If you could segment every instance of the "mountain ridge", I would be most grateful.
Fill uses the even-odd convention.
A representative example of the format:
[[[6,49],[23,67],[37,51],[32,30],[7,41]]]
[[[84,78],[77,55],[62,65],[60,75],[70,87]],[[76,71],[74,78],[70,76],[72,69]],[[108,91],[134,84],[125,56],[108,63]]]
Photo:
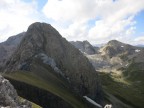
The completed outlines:
[[[86,54],[91,55],[97,53],[98,47],[95,47],[90,44],[87,40],[83,41],[71,41],[69,42],[82,52]]]
[[[58,79],[62,80],[63,77],[65,81],[69,83],[69,86],[65,87],[67,88],[70,86],[72,89],[72,91],[80,96],[86,95],[92,99],[96,101],[101,101],[102,96],[101,93],[102,93],[100,83],[97,72],[95,70],[86,57],[77,49],[62,37],[56,29],[55,29],[50,25],[49,24],[36,22],[29,26],[29,27],[24,37],[19,45],[15,51],[12,55],[7,61],[4,68],[3,69],[6,73],[9,72],[13,74],[15,74],[11,71],[16,71],[18,70],[23,71],[27,71],[28,75],[35,74],[40,78],[45,79],[45,80],[50,77],[46,76],[52,73]],[[49,79],[48,82],[53,83],[50,81],[54,81]]]
[[[5,45],[14,46],[13,52],[8,55],[10,56],[4,56],[8,59],[5,60],[5,67],[2,69],[6,72],[6,76],[12,80],[29,84],[31,84],[24,79],[26,78],[32,82],[36,79],[36,83],[39,79],[43,79],[41,83],[47,83],[51,86],[45,85],[49,88],[43,88],[42,86],[38,86],[34,83],[30,83],[34,86],[42,88],[49,91],[53,97],[58,96],[71,106],[75,108],[79,108],[78,106],[84,105],[82,101],[78,101],[73,95],[77,93],[80,100],[85,95],[97,102],[101,101],[103,97],[102,95],[100,79],[99,80],[98,73],[103,80],[102,83],[106,84],[109,82],[115,87],[117,87],[116,83],[111,79],[111,75],[114,79],[114,75],[118,75],[116,80],[123,80],[122,74],[127,80],[136,82],[143,79],[139,75],[143,76],[143,70],[137,70],[140,68],[142,69],[144,58],[143,56],[144,52],[144,48],[137,47],[114,40],[109,41],[108,43],[99,48],[93,46],[87,41],[80,42],[80,41],[68,43],[66,39],[61,36],[57,30],[53,28],[50,24],[36,22],[36,23],[30,25],[26,33],[22,33],[22,38],[13,37],[8,39],[7,41],[0,44]],[[110,97],[114,97],[112,95],[113,93],[110,88],[107,87],[108,93],[110,89]],[[69,98],[62,93],[63,90],[67,94],[72,98]],[[115,107],[119,108],[122,106],[115,106],[118,103],[112,102]],[[99,73],[94,70],[102,71],[107,73]],[[60,90],[58,93],[52,89],[56,89]],[[70,91],[74,92],[71,96],[69,91]],[[92,63],[95,68],[93,68],[89,61]],[[133,105],[130,99],[130,105]],[[0,54],[1,55],[4,51],[1,51]],[[131,89],[134,85],[130,86]],[[16,77],[22,77],[19,79]],[[106,79],[110,79],[107,82]],[[120,91],[116,89],[116,91],[122,92]],[[122,105],[126,107],[126,104]],[[121,86],[122,81],[119,85]],[[132,93],[135,91],[133,89]],[[0,63],[4,63],[3,61]],[[31,80],[31,78],[35,78]],[[122,104],[122,102],[118,101]],[[134,69],[132,68],[137,67]],[[128,107],[131,108],[131,106]]]

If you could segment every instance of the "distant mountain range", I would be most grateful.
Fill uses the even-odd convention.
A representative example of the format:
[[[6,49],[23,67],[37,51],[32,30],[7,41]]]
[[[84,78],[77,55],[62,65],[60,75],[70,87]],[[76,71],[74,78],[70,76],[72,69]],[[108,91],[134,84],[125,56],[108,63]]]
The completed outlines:
[[[82,41],[84,42],[79,41],[73,42],[75,41],[71,41],[70,43],[80,50],[82,52],[86,54],[91,55],[97,53],[97,52],[99,48],[91,45],[88,41]]]
[[[136,62],[144,62],[144,57],[142,56],[144,53],[144,48],[140,47],[134,46],[120,42],[116,40],[111,40],[106,44],[101,47],[97,47],[93,46],[89,43],[87,42],[88,43],[86,47],[85,42],[86,41],[80,42],[81,41],[71,42],[76,48],[77,48],[85,54],[83,55],[86,55],[92,63],[96,70],[100,71],[100,69],[103,69],[108,67],[112,68],[113,67],[116,69],[123,67],[126,65],[130,64],[132,60]],[[92,52],[94,53],[89,53]],[[84,47],[81,47],[82,46]]]
[[[89,60],[92,63],[96,70],[100,72],[99,74],[102,80],[103,87],[106,93],[110,98],[107,99],[112,101],[115,108],[143,108],[144,106],[144,93],[144,89],[142,86],[144,83],[144,48],[142,47],[134,46],[120,42],[116,40],[112,40],[108,42],[108,43],[97,49],[94,54],[90,54],[91,50],[92,52],[94,48],[89,42],[90,49],[89,47],[83,48],[79,47],[78,45],[82,43],[84,44],[84,42],[74,42],[72,44],[81,51],[83,51],[83,53]],[[82,49],[87,49],[88,53]],[[115,98],[115,100],[112,99]]]

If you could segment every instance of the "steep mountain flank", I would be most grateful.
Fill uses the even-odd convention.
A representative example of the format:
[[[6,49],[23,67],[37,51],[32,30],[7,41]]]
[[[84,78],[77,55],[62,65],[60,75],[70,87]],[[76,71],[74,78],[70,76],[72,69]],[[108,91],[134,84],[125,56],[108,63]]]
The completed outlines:
[[[54,85],[59,87],[60,88],[64,87],[64,89],[69,89],[71,88],[74,93],[78,93],[81,97],[85,95],[97,101],[100,101],[102,97],[101,96],[101,88],[98,77],[97,73],[87,58],[77,49],[67,41],[50,25],[45,23],[41,23],[37,22],[29,26],[29,27],[25,35],[16,51],[15,51],[11,57],[6,63],[4,69],[5,72],[16,71],[20,70],[23,71],[28,71],[27,74],[30,75],[32,74],[35,75],[41,79],[46,80],[46,82],[50,82],[54,83]],[[48,76],[51,75],[57,79],[55,80],[53,79]]]

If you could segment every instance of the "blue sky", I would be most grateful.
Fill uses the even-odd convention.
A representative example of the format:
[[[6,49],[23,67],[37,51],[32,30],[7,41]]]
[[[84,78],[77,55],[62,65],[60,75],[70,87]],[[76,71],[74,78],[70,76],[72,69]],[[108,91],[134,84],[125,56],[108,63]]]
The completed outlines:
[[[135,16],[134,20],[137,21],[136,26],[136,34],[134,34],[138,36],[143,35],[144,37],[144,10],[142,11]]]
[[[0,3],[0,42],[4,41],[10,36],[17,34],[21,32],[26,31],[29,25],[35,22],[44,22],[49,23],[57,29],[61,33],[63,37],[70,41],[74,41],[78,40],[80,41],[87,40],[93,44],[99,44],[108,42],[110,40],[114,39],[131,44],[144,44],[144,0],[136,0],[138,1],[132,0],[90,0],[92,1],[86,0],[34,0],[1,0]]]
[[[36,0],[39,12],[41,10],[42,10],[45,5],[48,1],[49,0]],[[28,3],[30,3],[34,0],[21,0]]]

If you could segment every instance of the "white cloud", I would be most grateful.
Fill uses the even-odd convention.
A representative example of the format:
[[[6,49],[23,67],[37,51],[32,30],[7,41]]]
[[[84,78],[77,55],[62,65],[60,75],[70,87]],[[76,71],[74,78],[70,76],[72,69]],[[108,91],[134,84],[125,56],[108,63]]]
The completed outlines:
[[[144,45],[144,36],[140,36],[140,37],[134,39],[134,41],[143,43]]]
[[[133,41],[135,37],[130,37],[136,32],[134,31],[138,28],[135,27],[136,21],[134,20],[134,16],[144,9],[144,0],[116,0],[114,3],[113,0],[49,0],[43,8],[42,12],[41,14],[41,10],[38,10],[38,5],[36,0],[32,0],[31,2],[25,2],[22,0],[0,0],[0,35],[0,42],[5,40],[8,36],[14,35],[20,32],[25,31],[30,24],[36,21],[43,21],[41,20],[48,22],[49,18],[52,22],[49,21],[61,34],[69,40],[87,40],[94,44],[103,43],[108,41],[112,39],[118,39],[121,41],[126,42]],[[43,13],[47,16],[47,19],[44,18]]]
[[[37,20],[37,19],[35,15],[38,14],[36,9],[37,7],[36,3],[35,1],[27,3],[26,3],[21,0],[0,0],[0,26],[1,24],[0,29],[0,41],[2,41],[6,40],[9,36],[14,35],[17,33],[19,33],[26,30],[29,25]]]
[[[86,0],[48,0],[48,1],[44,8],[43,7],[43,11],[47,17],[52,19],[56,22],[54,22],[54,26],[59,30],[61,34],[69,40],[87,40],[94,44],[108,41],[111,39],[118,39],[125,42],[129,40],[131,35],[134,34],[136,28],[135,27],[136,21],[134,21],[134,17],[136,14],[144,9],[144,0],[136,0],[138,1],[132,0],[116,0],[114,3],[113,0],[90,0],[92,1]],[[92,20],[95,24],[91,26],[88,22]],[[66,23],[67,27],[63,27]]]
[[[144,45],[144,36],[133,36],[133,38],[130,38],[129,41],[130,41],[129,44],[136,45]]]
[[[70,24],[68,28],[64,29],[59,29],[58,27],[59,30],[67,39],[72,41],[73,39],[73,41],[80,40],[85,40],[85,36],[89,35],[88,34],[87,30],[88,28],[86,24],[81,22],[76,22],[78,23],[74,23]]]
[[[84,21],[89,19],[90,18],[94,18],[95,16],[96,11],[95,6],[95,0],[92,0],[90,3],[89,0],[48,0],[48,2],[45,6],[43,10],[46,15],[51,18],[58,21],[59,20],[63,21],[63,20],[67,21],[71,20],[69,21],[79,21],[83,20]]]

